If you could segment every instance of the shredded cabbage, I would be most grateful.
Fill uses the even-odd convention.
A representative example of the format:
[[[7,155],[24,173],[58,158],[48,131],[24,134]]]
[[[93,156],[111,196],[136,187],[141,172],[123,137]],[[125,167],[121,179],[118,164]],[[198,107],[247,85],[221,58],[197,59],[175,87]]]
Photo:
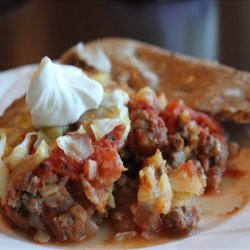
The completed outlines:
[[[87,133],[84,127],[82,126],[84,125],[80,125],[79,129],[76,131],[81,134],[86,134]]]
[[[4,159],[5,164],[7,165],[10,170],[12,170],[19,165],[22,160],[28,155],[29,155],[30,148],[33,141],[33,136],[37,136],[38,135],[37,132],[30,132],[26,134],[25,138],[22,142],[22,143],[16,146],[10,154],[9,156]]]
[[[121,124],[121,123],[120,119],[116,118],[115,119],[109,118],[103,118],[101,119],[97,119],[93,120],[93,123],[91,124],[91,128],[95,136],[96,140],[100,140],[102,138],[107,134],[108,134],[113,131],[113,129],[117,126]]]
[[[57,141],[58,146],[63,150],[66,155],[75,160],[79,162],[80,162],[90,156],[94,151],[92,144],[92,140],[90,138],[87,134],[82,134],[78,132],[74,132],[63,136],[58,137],[56,141]]]
[[[119,119],[119,124],[116,125],[123,124],[125,127],[125,131],[123,135],[123,140],[125,141],[127,137],[130,130],[130,122],[128,108],[126,105],[127,105],[129,101],[129,97],[127,93],[124,91],[120,89],[115,89],[115,90],[108,92],[107,90],[104,94],[104,96],[101,105],[102,106],[109,108],[114,108],[114,107],[118,109],[117,116],[114,120],[118,119],[117,120],[117,121],[113,121],[113,123],[117,122],[117,124]],[[105,127],[105,125],[101,126],[104,127]]]
[[[138,196],[137,194],[138,200],[138,207],[143,207],[144,205],[145,209],[151,208],[154,215],[166,214],[170,211],[172,198],[173,194],[172,195],[172,190],[166,171],[166,161],[163,160],[161,153],[158,149],[154,156],[149,158],[145,161],[143,169],[139,173],[140,180],[139,185]]]
[[[206,177],[204,173],[194,165],[192,161],[187,161],[189,162],[183,164],[179,168],[174,170],[169,176],[169,179],[173,190],[174,196],[174,202],[178,204],[182,202],[182,200],[190,199],[191,198],[196,195],[198,196],[204,193],[204,192],[206,185]]]

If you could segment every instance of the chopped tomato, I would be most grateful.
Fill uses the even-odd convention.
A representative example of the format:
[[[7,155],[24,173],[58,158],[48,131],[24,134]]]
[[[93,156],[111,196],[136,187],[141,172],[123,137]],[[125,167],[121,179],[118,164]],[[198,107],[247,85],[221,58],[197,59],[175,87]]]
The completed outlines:
[[[164,120],[169,133],[171,134],[175,133],[178,127],[179,119],[180,114],[186,109],[189,113],[192,119],[196,121],[198,125],[204,128],[204,127],[208,127],[210,132],[213,133],[222,133],[223,131],[221,124],[212,117],[206,114],[192,109],[185,106],[186,105],[182,102],[173,102],[168,104],[165,110],[161,115]]]
[[[94,152],[90,158],[90,159],[85,162],[83,168],[83,174],[80,174],[80,179],[82,180],[82,184],[84,188],[85,193],[88,199],[95,205],[97,210],[101,213],[105,213],[105,207],[107,206],[109,198],[112,196],[113,184],[115,181],[119,179],[122,173],[125,169],[118,153],[107,140],[103,142],[98,142],[94,143]]]
[[[97,160],[98,165],[100,162],[100,171],[102,171],[104,175],[108,177],[114,175],[116,172],[116,167],[117,165],[120,173],[120,166],[124,167],[123,164],[119,162],[119,165],[115,160],[120,157],[116,157],[119,156],[116,150],[120,149],[123,143],[122,138],[125,129],[125,125],[118,126],[111,132],[99,141],[94,143],[94,148],[95,152],[90,156],[90,160],[91,159]],[[74,180],[78,179],[78,175],[82,172],[84,163],[88,158],[82,162],[78,162],[68,156],[64,153],[62,149],[56,148],[52,153],[49,158],[42,162],[41,168],[51,167],[52,171],[58,174],[62,175],[69,176],[69,178]],[[107,165],[107,162],[112,168],[108,168],[102,169],[102,161]]]
[[[213,118],[213,117],[201,112],[193,110],[194,109],[189,108],[189,113],[190,113],[192,118],[196,121],[199,126],[204,127],[208,127],[210,132],[213,133],[222,133],[223,131],[221,124]]]
[[[148,108],[143,110],[139,109],[130,110],[131,128],[130,132],[128,136],[128,144],[131,151],[141,156],[148,157],[155,153],[156,149],[164,148],[167,144],[167,129],[164,120],[157,114],[153,111]]]
[[[115,150],[120,151],[121,147],[122,147],[124,142],[122,137],[125,131],[125,127],[124,125],[121,125],[117,126],[108,134],[103,138],[101,139],[99,143],[100,145],[102,144],[107,145],[107,141]]]
[[[186,172],[186,173],[189,178],[193,178],[193,176],[198,175],[200,175],[201,174],[197,167],[195,166],[193,161],[191,160],[188,161],[182,165],[181,165],[179,169],[184,172]]]
[[[61,175],[69,176],[70,179],[77,179],[78,174],[79,174],[82,169],[82,164],[67,156],[60,148],[56,148],[52,153],[49,158],[42,162],[42,164],[40,164],[41,167],[44,166],[44,168],[51,167],[52,171]]]
[[[94,152],[90,159],[96,161],[98,165],[98,171],[100,175],[99,177],[104,178],[102,179],[106,181],[104,182],[112,182],[112,183],[119,178],[121,174],[125,169],[119,155],[116,150],[111,147],[113,146],[107,147],[102,147],[102,145],[94,145]]]
[[[179,115],[186,109],[185,105],[181,102],[173,102],[168,104],[165,110],[161,115],[165,123],[168,130],[168,133],[172,134],[176,131],[178,127],[178,123]]]

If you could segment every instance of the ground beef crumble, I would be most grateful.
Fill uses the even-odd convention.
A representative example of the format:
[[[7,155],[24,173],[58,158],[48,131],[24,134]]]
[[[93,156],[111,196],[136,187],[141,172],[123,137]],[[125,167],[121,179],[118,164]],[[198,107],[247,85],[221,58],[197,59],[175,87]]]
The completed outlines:
[[[197,228],[200,217],[198,209],[196,207],[187,206],[183,206],[179,207],[173,207],[164,219],[164,222],[162,226],[163,228],[165,227],[171,231],[179,235],[186,235],[191,233]]]

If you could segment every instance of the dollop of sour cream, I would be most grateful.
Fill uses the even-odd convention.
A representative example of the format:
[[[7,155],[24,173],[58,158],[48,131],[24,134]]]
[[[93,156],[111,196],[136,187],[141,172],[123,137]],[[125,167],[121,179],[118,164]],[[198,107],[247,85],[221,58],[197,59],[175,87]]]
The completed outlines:
[[[40,66],[34,74],[30,83],[26,96],[26,101],[31,111],[33,125],[38,128],[54,126],[62,126],[71,124],[77,122],[81,115],[88,110],[98,108],[103,98],[103,86],[98,82],[88,77],[79,68],[72,66],[53,63],[48,57],[44,57],[41,61]]]

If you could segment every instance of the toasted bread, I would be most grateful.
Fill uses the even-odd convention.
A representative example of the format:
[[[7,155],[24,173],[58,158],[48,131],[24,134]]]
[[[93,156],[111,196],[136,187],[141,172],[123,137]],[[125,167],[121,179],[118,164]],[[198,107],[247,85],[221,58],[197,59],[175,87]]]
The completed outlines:
[[[24,138],[27,132],[34,131],[35,129],[32,123],[30,111],[25,101],[25,97],[21,97],[20,99],[16,100],[12,103],[10,107],[8,107],[4,113],[0,118],[0,128],[4,130],[8,138],[8,145],[12,148],[14,147],[21,142]]]
[[[137,89],[147,84],[158,90],[164,91],[170,101],[182,99],[188,106],[211,114],[222,120],[228,120],[240,123],[245,123],[250,122],[250,73],[237,70],[231,67],[221,65],[216,62],[210,62],[170,52],[151,45],[133,40],[120,38],[107,38],[94,41],[87,44],[88,49],[98,47],[103,49],[111,60],[112,64],[112,73],[113,79],[120,81],[127,81],[130,87]]]

